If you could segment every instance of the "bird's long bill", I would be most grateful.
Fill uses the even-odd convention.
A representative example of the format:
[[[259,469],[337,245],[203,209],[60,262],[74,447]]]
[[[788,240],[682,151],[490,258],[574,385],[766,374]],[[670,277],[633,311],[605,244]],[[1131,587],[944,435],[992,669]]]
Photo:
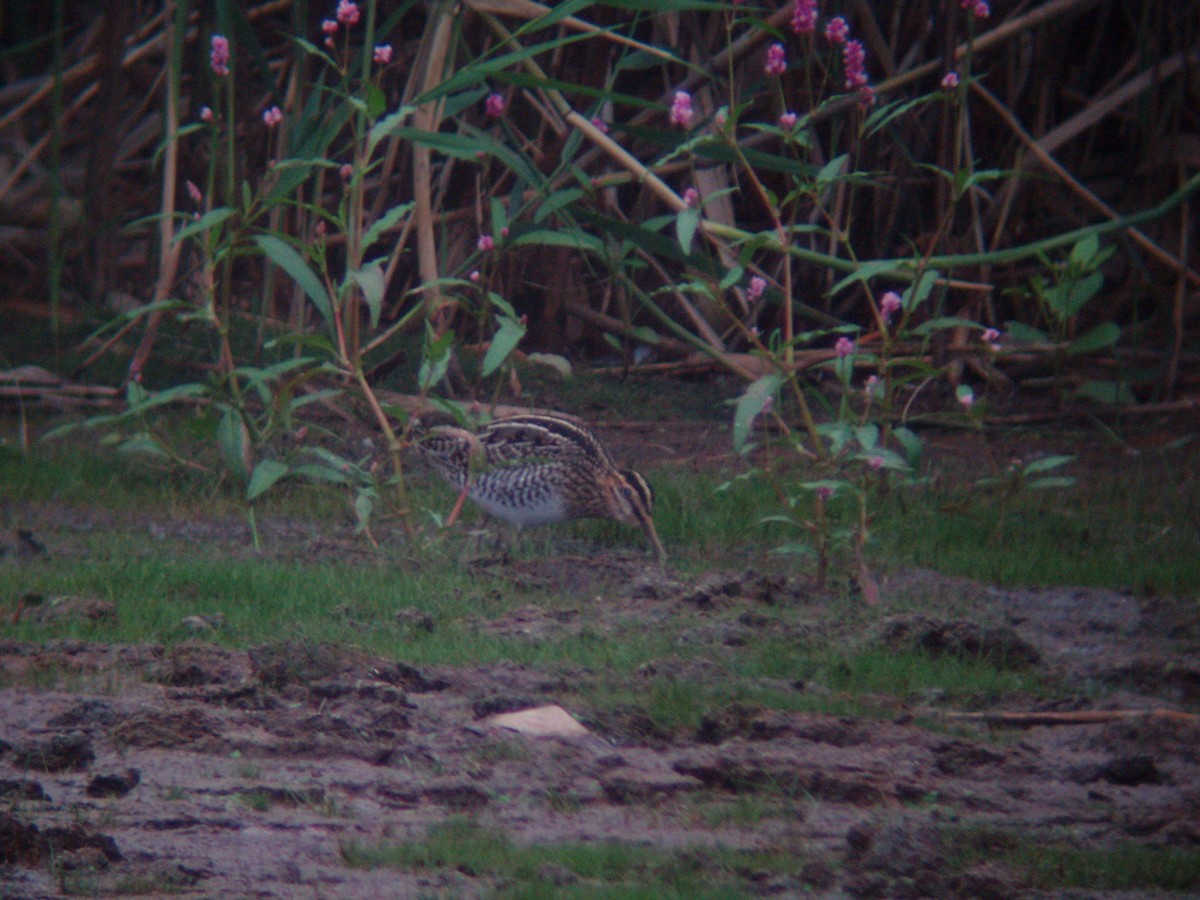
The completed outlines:
[[[648,516],[640,516],[640,523],[644,532],[651,543],[654,549],[659,562],[665,562],[666,558],[666,552],[658,536],[652,519]]]

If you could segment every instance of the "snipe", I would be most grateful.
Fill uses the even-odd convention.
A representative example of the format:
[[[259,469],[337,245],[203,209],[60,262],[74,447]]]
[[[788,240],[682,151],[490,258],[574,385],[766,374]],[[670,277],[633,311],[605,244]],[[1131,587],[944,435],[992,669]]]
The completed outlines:
[[[653,492],[643,477],[636,472],[617,468],[609,452],[589,430],[563,417],[530,414],[500,418],[474,432],[455,427],[435,427],[417,441],[419,448],[449,482],[461,491],[458,507],[466,496],[490,514],[520,526],[552,523],[581,518],[601,518],[640,526],[661,561],[666,557],[652,520]]]

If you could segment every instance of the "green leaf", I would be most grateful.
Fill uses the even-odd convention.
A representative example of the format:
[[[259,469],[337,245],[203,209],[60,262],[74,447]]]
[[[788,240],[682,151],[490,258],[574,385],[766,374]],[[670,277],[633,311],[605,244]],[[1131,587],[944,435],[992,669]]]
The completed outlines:
[[[1069,344],[1064,352],[1068,355],[1079,355],[1091,352],[1114,345],[1120,337],[1120,327],[1113,322],[1104,322],[1078,337]]]
[[[360,490],[355,494],[354,507],[357,522],[355,532],[360,533],[368,527],[378,494],[374,488],[367,487]]]
[[[599,255],[604,255],[604,245],[597,237],[577,230],[559,231],[544,229],[538,229],[522,233],[510,241],[510,246],[535,245],[565,247]]]
[[[564,357],[556,354],[540,353],[530,353],[527,357],[527,361],[532,364],[543,365],[554,369],[564,378],[571,378],[573,371],[571,363]]]
[[[407,105],[377,121],[372,127],[369,133],[367,146],[368,156],[373,155],[375,148],[380,141],[389,136],[404,125],[404,123],[416,110],[415,106]]]
[[[512,318],[502,317],[499,327],[492,339],[483,361],[481,371],[483,377],[487,377],[494,373],[506,360],[526,333],[526,327],[518,320]]]
[[[842,178],[848,154],[842,154],[832,159],[819,170],[815,179],[817,189],[821,190]]]
[[[254,239],[264,254],[296,281],[318,310],[326,322],[331,324],[333,319],[333,306],[327,290],[321,280],[293,247],[281,239],[272,235],[259,235]]]
[[[145,432],[140,432],[120,443],[117,448],[118,452],[134,454],[140,453],[165,458],[170,455],[160,441],[149,433]]]
[[[835,295],[849,285],[861,282],[866,283],[878,276],[895,272],[896,266],[894,262],[883,260],[877,260],[859,264],[854,271],[835,284],[828,291],[829,295]]]
[[[1049,343],[1053,339],[1045,332],[1018,321],[1010,320],[1005,323],[1005,331],[1009,339],[1016,341],[1034,343]]]
[[[733,444],[736,451],[741,453],[744,449],[755,419],[773,398],[785,380],[783,374],[773,373],[761,377],[749,386],[737,401],[733,426]]]
[[[1075,485],[1076,479],[1072,477],[1048,477],[1046,478],[1036,479],[1028,483],[1027,487],[1034,490],[1043,489],[1054,489],[1071,487]]]
[[[960,317],[938,317],[924,322],[912,329],[913,334],[923,336],[942,330],[962,327],[976,329],[981,327],[978,322]]]
[[[867,451],[874,450],[878,444],[879,430],[878,426],[871,424],[860,426],[855,426],[854,429],[855,436],[860,446]]]
[[[350,277],[362,291],[370,313],[370,323],[372,328],[377,327],[380,318],[382,304],[385,288],[385,282],[382,260],[376,260],[360,269],[349,273]]]
[[[373,83],[369,83],[366,88],[367,92],[367,96],[366,101],[368,118],[373,121],[379,118],[387,108],[387,102],[385,94],[378,86]]]
[[[685,254],[690,253],[693,239],[701,219],[701,211],[699,207],[687,207],[677,213],[676,222],[676,236],[681,248]]]
[[[1094,232],[1086,235],[1073,245],[1069,257],[1069,263],[1080,271],[1086,271],[1099,250],[1099,237]]]
[[[915,469],[919,463],[923,448],[921,440],[911,429],[902,426],[893,429],[893,435],[903,450],[908,466]]]
[[[255,468],[250,478],[246,495],[247,501],[252,501],[269,489],[282,478],[289,473],[289,467],[283,462],[272,459],[263,459]]]
[[[444,377],[450,363],[450,353],[454,340],[454,330],[448,330],[438,338],[435,333],[432,324],[427,322],[426,327],[426,341],[425,352],[418,373],[418,382],[423,392],[437,384]]]
[[[568,188],[551,194],[540,204],[534,214],[533,219],[534,223],[540,223],[546,218],[587,195],[581,188]]]
[[[1076,458],[1072,455],[1052,455],[1035,460],[1025,465],[1022,471],[1026,476],[1052,470],[1071,462]]]
[[[235,210],[228,207],[220,207],[209,211],[199,218],[192,221],[175,235],[172,243],[177,244],[197,233],[205,232],[215,228],[235,214]]]
[[[1126,381],[1086,381],[1074,391],[1074,396],[1089,399],[1095,402],[1117,405],[1135,405],[1138,401]]]
[[[245,480],[248,476],[248,466],[250,454],[249,434],[241,415],[232,407],[227,407],[218,425],[217,437],[223,460],[228,470],[240,479]]]
[[[415,203],[411,201],[396,206],[389,210],[368,228],[362,240],[361,250],[365,251],[374,243],[382,237],[385,232],[396,224],[413,209]]]

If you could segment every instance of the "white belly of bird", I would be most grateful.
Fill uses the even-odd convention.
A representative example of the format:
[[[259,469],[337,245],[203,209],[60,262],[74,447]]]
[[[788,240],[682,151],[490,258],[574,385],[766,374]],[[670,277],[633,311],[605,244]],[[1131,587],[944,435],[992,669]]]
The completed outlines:
[[[531,526],[565,521],[568,517],[566,507],[561,497],[554,492],[546,492],[537,497],[527,498],[522,502],[509,505],[498,498],[478,495],[473,492],[469,495],[475,503],[489,514],[520,526]]]

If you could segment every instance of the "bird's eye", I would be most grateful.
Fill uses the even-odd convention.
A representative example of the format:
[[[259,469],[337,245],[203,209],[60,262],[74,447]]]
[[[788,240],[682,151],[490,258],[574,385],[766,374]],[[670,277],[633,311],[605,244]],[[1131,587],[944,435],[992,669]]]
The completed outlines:
[[[632,495],[633,493],[631,487],[626,486],[622,488],[623,495],[627,498],[632,499]]]

